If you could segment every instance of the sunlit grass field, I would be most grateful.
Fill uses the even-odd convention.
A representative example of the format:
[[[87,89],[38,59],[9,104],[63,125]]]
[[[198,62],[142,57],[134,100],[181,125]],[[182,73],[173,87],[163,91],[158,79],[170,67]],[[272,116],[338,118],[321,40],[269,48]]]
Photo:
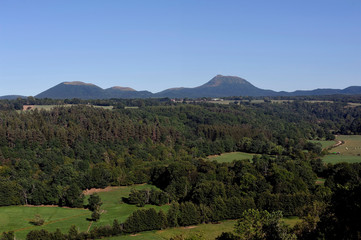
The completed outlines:
[[[34,230],[45,229],[52,232],[59,228],[64,233],[68,232],[71,225],[76,225],[80,231],[87,231],[91,222],[86,219],[91,217],[91,212],[86,209],[80,209],[62,208],[54,206],[10,206],[6,207],[0,207],[0,234],[5,231],[15,231],[16,239],[25,239],[28,232]],[[120,222],[123,222],[134,210],[141,209],[133,205],[122,203],[122,197],[128,197],[132,187],[112,187],[110,191],[98,193],[103,203],[101,207],[102,214],[99,221],[93,223],[91,227],[105,225],[112,225],[114,219],[116,219]],[[30,224],[30,220],[34,218],[37,213],[46,221],[43,226],[35,226]],[[160,207],[151,205],[147,205],[143,208],[154,208],[158,211],[161,209],[166,212],[170,206],[166,205]],[[138,189],[151,188],[154,186],[148,185],[138,185],[133,187]],[[86,205],[87,200],[83,201]]]
[[[331,154],[325,156],[323,159],[324,162],[333,164],[341,162],[346,162],[350,163],[361,162],[361,135],[338,135],[335,140],[338,141],[342,141],[345,143],[341,145],[330,150],[329,151]]]
[[[320,143],[322,145],[322,149],[326,149],[336,144],[336,141],[322,140],[312,140],[309,142],[316,143]]]
[[[354,156],[336,155],[325,155],[322,160],[326,163],[330,163],[334,164],[342,162],[353,163],[361,162],[361,157],[359,156]]]
[[[115,240],[160,240],[169,239],[175,236],[181,235],[184,237],[197,236],[195,235],[201,236],[205,239],[214,239],[218,236],[223,232],[229,232],[233,231],[234,225],[236,222],[236,220],[230,220],[228,221],[224,221],[218,224],[202,224],[195,226],[184,227],[172,228],[163,230],[155,231],[142,232],[135,235],[129,235],[121,236],[106,238],[104,239]]]
[[[181,235],[184,237],[201,236],[205,239],[209,240],[214,239],[219,236],[223,232],[233,232],[236,220],[230,220],[226,221],[223,221],[217,224],[202,224],[195,226],[174,228],[157,231],[151,231],[139,233],[135,235],[129,235],[121,236],[106,238],[104,239],[115,240],[160,240],[169,239],[172,237]],[[301,221],[298,217],[289,217],[283,219],[285,223],[291,227],[294,227],[295,224]]]
[[[221,163],[224,162],[228,162],[226,163],[232,162],[235,160],[243,160],[247,159],[252,160],[252,159],[255,154],[246,153],[242,152],[232,152],[230,153],[226,153],[219,155],[213,155],[208,157],[208,159],[213,161],[214,160]]]

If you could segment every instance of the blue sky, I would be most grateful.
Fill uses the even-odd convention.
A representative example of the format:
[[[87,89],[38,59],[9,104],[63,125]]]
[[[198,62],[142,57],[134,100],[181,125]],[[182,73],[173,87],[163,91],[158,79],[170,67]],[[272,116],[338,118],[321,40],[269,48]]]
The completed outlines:
[[[353,85],[361,85],[361,0],[300,0],[296,1],[258,0],[142,0],[53,0],[0,0],[0,95],[14,94],[35,95],[61,82],[68,81],[82,81],[95,84],[103,88],[118,86],[132,87],[137,90],[148,90],[155,92],[173,87],[193,87],[201,85],[218,74],[243,77],[258,87],[266,89],[292,91],[298,89],[333,88],[343,88]]]

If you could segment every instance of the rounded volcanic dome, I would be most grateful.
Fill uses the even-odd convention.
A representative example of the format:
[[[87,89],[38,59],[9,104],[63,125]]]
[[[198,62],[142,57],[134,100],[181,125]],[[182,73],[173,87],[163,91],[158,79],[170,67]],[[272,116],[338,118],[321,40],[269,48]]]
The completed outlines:
[[[125,87],[115,86],[114,87],[110,88],[114,90],[125,91],[137,91],[134,89],[129,87]]]
[[[73,85],[88,86],[95,86],[94,84],[81,82],[82,81],[73,81],[69,82],[65,82],[62,84],[69,85]]]
[[[218,75],[213,78],[207,83],[203,86],[214,87],[216,87],[225,84],[249,84],[249,82],[242,78],[235,76],[228,76]]]

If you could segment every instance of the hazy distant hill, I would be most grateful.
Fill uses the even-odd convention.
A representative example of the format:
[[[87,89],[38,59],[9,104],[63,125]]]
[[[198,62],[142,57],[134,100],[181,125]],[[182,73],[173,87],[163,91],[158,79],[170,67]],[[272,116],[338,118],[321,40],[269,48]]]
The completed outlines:
[[[277,95],[277,92],[270,90],[266,90],[258,88],[253,85],[244,79],[239,77],[231,76],[226,76],[218,75],[205,84],[198,87],[192,88],[180,88],[168,89],[154,95],[157,97],[161,97],[182,98],[186,97],[190,98],[205,97],[215,97],[238,96],[273,96]]]
[[[0,100],[6,100],[4,99],[11,100],[19,98],[28,98],[26,96],[16,95],[6,95],[4,96],[0,96]]]
[[[331,89],[327,88],[323,89],[307,90],[299,90],[292,92],[286,92],[284,91],[278,92],[271,90],[267,90],[256,87],[246,80],[242,78],[234,76],[229,76],[217,75],[206,83],[200,86],[192,88],[171,88],[154,94],[148,91],[137,91],[128,87],[114,87],[106,89],[103,89],[93,84],[80,82],[63,82],[35,96],[37,98],[69,99],[73,98],[88,99],[128,98],[150,98],[155,97],[183,98],[220,97],[243,96],[298,96],[321,95],[348,94],[361,94],[361,86],[353,86],[343,89]],[[14,99],[24,96],[12,95],[0,97],[0,99]]]
[[[137,91],[131,88],[127,87],[113,87],[111,88],[105,89],[105,91],[107,98],[146,98],[154,96],[152,95],[154,94],[148,91]]]
[[[325,88],[325,89],[305,90],[299,90],[292,92],[286,93],[288,92],[280,92],[281,94],[279,95],[284,96],[309,96],[314,95],[312,96],[321,95],[329,95],[342,94],[346,95],[355,94],[361,94],[361,87],[357,86],[352,86],[347,88],[340,90],[342,89],[331,89]]]
[[[95,85],[81,82],[63,82],[35,96],[37,98],[42,98],[65,99],[78,98],[83,99],[97,99],[104,98],[104,90],[101,88]]]
[[[144,98],[152,96],[152,93],[145,91],[135,91],[134,89],[123,87],[115,87],[107,89],[103,89],[93,84],[86,83],[80,82],[63,82],[35,96],[37,98],[69,99],[73,98],[86,99],[97,99],[120,98]]]

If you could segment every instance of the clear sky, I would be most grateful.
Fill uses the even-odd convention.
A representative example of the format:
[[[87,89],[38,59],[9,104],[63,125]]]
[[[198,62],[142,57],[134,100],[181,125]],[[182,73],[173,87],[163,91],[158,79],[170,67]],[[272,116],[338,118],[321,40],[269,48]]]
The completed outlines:
[[[137,90],[148,90],[154,92],[173,87],[196,87],[208,81],[217,74],[238,76],[246,79],[256,86],[265,89],[292,91],[298,89],[333,88],[343,88],[353,85],[361,85],[361,0],[355,0],[199,0],[0,0],[0,95],[15,94],[33,96],[55,85],[65,81],[81,81],[95,84],[103,88],[115,86],[131,87]]]

